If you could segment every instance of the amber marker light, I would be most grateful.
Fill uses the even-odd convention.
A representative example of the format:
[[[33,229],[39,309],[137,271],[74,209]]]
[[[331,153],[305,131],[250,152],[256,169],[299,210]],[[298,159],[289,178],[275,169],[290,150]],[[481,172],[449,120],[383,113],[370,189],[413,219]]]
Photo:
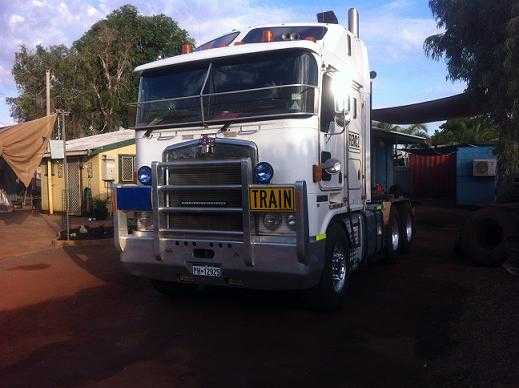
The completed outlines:
[[[262,42],[266,42],[266,43],[274,41],[273,40],[273,34],[272,30],[264,30],[262,33]]]
[[[193,45],[189,43],[183,43],[181,46],[181,54],[188,54],[193,52]]]

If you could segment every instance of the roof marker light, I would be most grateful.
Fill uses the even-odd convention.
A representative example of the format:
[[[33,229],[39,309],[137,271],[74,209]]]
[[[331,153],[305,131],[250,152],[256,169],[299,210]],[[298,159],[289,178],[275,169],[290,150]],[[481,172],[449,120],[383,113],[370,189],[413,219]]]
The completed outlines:
[[[262,33],[262,42],[266,42],[266,43],[274,41],[273,40],[273,34],[272,30],[264,30]]]
[[[181,48],[181,54],[188,54],[193,52],[193,45],[189,43],[182,43]]]

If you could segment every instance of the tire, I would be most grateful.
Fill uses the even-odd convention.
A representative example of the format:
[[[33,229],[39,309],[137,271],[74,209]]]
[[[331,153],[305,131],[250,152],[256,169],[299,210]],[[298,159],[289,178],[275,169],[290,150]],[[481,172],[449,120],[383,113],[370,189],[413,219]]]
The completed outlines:
[[[409,253],[410,250],[415,237],[416,230],[415,225],[415,218],[413,210],[409,202],[403,202],[398,208],[399,212],[400,224],[400,233],[401,237],[400,250],[401,253]]]
[[[467,220],[462,228],[461,233],[460,245],[464,256],[472,261],[474,264],[484,266],[500,266],[507,258],[507,239],[514,235],[519,233],[517,216],[503,208],[495,207],[489,207],[477,211]]]
[[[389,220],[387,224],[384,229],[384,254],[386,262],[393,262],[398,256],[400,254],[402,237],[401,234],[401,224],[399,216],[398,210],[396,206],[392,206],[390,210]]]
[[[350,254],[350,245],[347,236],[346,230],[338,224],[334,224],[328,228],[325,252],[325,261],[319,284],[310,292],[311,303],[314,308],[321,311],[333,311],[338,309],[342,305],[346,291],[349,286],[349,281],[351,273]]]
[[[182,284],[174,282],[165,281],[153,279],[149,279],[154,289],[160,293],[169,297],[172,297],[192,292],[197,289],[197,285],[193,284]]]

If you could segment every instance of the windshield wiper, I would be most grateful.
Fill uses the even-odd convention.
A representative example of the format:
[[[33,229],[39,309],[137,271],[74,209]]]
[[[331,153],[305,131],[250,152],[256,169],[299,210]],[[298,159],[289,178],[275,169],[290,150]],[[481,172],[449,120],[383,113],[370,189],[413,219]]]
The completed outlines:
[[[234,121],[229,121],[225,123],[224,123],[222,127],[220,128],[216,134],[221,133],[223,133],[227,131],[230,126],[233,122]]]

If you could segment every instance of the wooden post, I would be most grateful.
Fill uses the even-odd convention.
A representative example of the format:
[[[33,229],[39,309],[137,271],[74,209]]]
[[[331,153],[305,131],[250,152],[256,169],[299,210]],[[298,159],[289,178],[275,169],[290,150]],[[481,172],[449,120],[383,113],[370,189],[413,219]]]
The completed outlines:
[[[53,201],[52,178],[52,170],[51,161],[50,157],[47,161],[47,180],[48,200],[49,214],[53,214]],[[46,114],[48,117],[51,113],[50,88],[50,70],[46,70]]]
[[[47,184],[48,198],[49,214],[53,214],[53,200],[52,181],[52,177],[51,173],[52,171],[51,164],[51,160],[50,157],[47,161]]]

